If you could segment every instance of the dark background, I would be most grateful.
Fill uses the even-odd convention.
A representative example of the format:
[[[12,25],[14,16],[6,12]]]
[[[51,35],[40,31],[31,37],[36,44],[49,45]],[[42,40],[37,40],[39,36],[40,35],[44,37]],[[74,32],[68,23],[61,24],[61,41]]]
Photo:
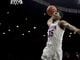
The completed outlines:
[[[43,49],[45,46],[47,39],[47,31],[48,27],[46,23],[49,17],[47,14],[45,16],[44,13],[46,13],[46,10],[47,7],[43,5],[37,4],[39,3],[34,2],[31,0],[23,0],[24,5],[10,5],[10,0],[0,0],[0,34],[1,50],[1,60],[7,59],[10,60],[40,60],[40,59]],[[73,31],[71,31],[67,29],[66,29],[63,40],[63,52],[64,50],[63,54],[64,54],[63,56],[63,60],[80,60],[80,35],[76,34],[74,34],[73,35]],[[79,28],[80,28],[80,21],[79,23],[80,18],[80,14],[69,13],[67,12],[62,12],[63,14],[63,18],[61,19],[65,19],[67,21],[71,24]],[[18,28],[15,26],[19,26],[19,28]],[[36,29],[33,28],[36,27]],[[10,32],[9,30],[10,28]],[[71,32],[72,34],[70,34]]]

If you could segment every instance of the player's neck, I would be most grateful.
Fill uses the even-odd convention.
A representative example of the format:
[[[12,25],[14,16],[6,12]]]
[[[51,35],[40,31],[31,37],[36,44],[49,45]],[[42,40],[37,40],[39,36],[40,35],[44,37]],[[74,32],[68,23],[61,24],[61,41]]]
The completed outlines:
[[[54,19],[53,15],[51,18],[53,21],[53,23],[60,20],[59,18]]]
[[[53,23],[57,21],[58,21],[60,20],[53,19]]]

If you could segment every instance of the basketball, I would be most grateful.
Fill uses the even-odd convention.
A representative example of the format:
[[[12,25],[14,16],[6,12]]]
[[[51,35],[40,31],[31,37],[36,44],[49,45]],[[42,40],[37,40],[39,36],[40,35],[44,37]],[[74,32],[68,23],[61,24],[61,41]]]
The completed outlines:
[[[57,12],[57,8],[53,5],[52,5],[48,6],[48,7],[46,11],[49,16],[53,16],[51,15],[55,12]]]

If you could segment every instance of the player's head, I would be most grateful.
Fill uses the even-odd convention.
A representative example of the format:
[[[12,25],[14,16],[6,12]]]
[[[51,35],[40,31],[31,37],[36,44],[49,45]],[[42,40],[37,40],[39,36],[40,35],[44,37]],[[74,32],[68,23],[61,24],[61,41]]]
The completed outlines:
[[[55,12],[57,12],[57,8],[53,5],[49,5],[46,10],[46,11],[49,16],[53,16],[51,15]]]
[[[48,15],[51,16],[53,16],[55,20],[57,20],[61,19],[61,16],[59,10],[53,5],[49,5],[51,6],[48,6],[47,10],[46,10]]]

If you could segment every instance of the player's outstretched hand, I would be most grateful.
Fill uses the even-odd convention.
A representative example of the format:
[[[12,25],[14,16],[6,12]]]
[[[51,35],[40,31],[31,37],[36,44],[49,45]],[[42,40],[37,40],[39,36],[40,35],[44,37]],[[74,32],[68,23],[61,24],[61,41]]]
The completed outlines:
[[[80,29],[77,29],[76,34],[77,32],[80,36]]]

